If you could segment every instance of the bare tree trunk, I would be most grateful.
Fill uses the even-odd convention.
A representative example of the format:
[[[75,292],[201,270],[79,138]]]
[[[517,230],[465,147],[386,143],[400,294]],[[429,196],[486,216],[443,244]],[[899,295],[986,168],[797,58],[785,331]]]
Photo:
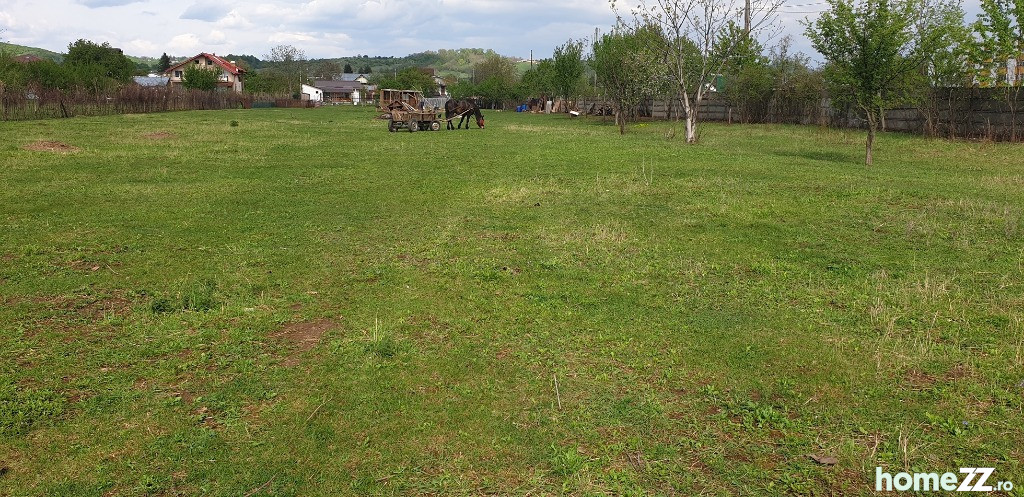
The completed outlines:
[[[866,146],[866,155],[865,164],[869,166],[873,165],[873,148],[875,137],[875,132],[877,124],[876,120],[869,111],[868,116],[868,132]]]
[[[696,105],[691,105],[688,93],[686,92],[682,92],[683,97],[682,101],[686,115],[686,140],[688,144],[695,144],[697,141],[696,131],[697,123],[697,112]],[[699,100],[696,104],[699,105]]]

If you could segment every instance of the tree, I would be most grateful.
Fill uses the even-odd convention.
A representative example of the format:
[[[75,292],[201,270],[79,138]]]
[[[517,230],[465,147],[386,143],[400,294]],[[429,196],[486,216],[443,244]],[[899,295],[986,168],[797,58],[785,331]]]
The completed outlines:
[[[973,27],[977,35],[977,41],[974,47],[974,61],[977,68],[976,75],[980,83],[985,86],[1020,85],[1019,78],[1014,78],[1009,70],[1009,61],[1019,59],[1024,47],[1024,0],[981,0],[981,11]]]
[[[806,34],[815,48],[826,60],[825,78],[830,87],[832,98],[836,103],[852,105],[864,115],[868,125],[865,162],[868,166],[873,163],[873,148],[876,132],[887,108],[906,98],[911,92],[919,91],[923,84],[919,70],[925,59],[925,52],[937,44],[931,37],[935,34],[917,33],[921,4],[920,0],[828,0],[830,8],[815,21],[806,23]]]
[[[473,65],[473,83],[477,85],[481,84],[489,79],[496,78],[504,84],[510,86],[514,85],[518,80],[515,64],[511,59],[502,56],[495,53],[488,56],[478,63]]]
[[[516,93],[524,98],[529,97],[538,97],[546,100],[554,94],[554,86],[553,82],[554,64],[551,59],[543,59],[537,63],[535,67],[527,71],[520,80]]]
[[[471,81],[459,81],[448,87],[448,91],[449,95],[452,99],[459,100],[475,97],[479,95],[477,88]]]
[[[160,73],[164,73],[170,68],[171,64],[171,60],[167,53],[163,53],[159,59],[157,65],[157,71]]]
[[[507,84],[506,80],[496,77],[491,77],[476,86],[477,95],[483,100],[479,104],[484,107],[496,108],[503,107],[505,101],[511,99],[513,95],[513,88]]]
[[[590,65],[596,73],[598,81],[606,93],[607,98],[611,101],[615,114],[615,120],[621,134],[625,134],[625,123],[635,117],[635,111],[642,102],[654,97],[662,91],[666,76],[664,67],[660,62],[660,54],[657,47],[662,43],[656,28],[649,26],[642,26],[638,29],[620,25],[616,29],[596,40],[593,45]]]
[[[314,79],[329,80],[333,79],[335,75],[341,72],[342,68],[338,63],[330,60],[319,60],[312,64],[312,75]]]
[[[272,73],[279,75],[285,83],[285,90],[294,94],[298,94],[301,85],[307,81],[308,77],[308,66],[305,54],[302,50],[290,45],[279,45],[272,48],[269,54],[264,56],[271,64],[270,68]]]
[[[220,79],[221,69],[210,69],[194,64],[190,64],[184,69],[182,84],[185,88],[192,89],[211,91],[217,88]]]
[[[755,117],[755,112],[764,117],[767,110],[765,105],[771,98],[773,80],[767,57],[763,56],[763,48],[757,40],[748,36],[740,26],[731,22],[725,32],[720,34],[718,43],[722,49],[732,53],[725,61],[722,70],[723,80],[721,95],[730,105],[737,108],[741,121],[748,122]]]
[[[575,41],[570,39],[564,44],[554,49],[553,60],[552,83],[556,95],[569,100],[574,97],[582,86],[585,67],[583,59],[583,40]]]
[[[381,89],[419,90],[428,96],[434,96],[437,92],[437,86],[432,77],[421,70],[416,68],[409,68],[399,72],[395,76],[387,75],[379,75],[373,79],[374,83]]]
[[[919,93],[919,107],[926,120],[925,131],[933,136],[938,133],[939,102],[943,100],[953,102],[950,94],[940,99],[940,92],[956,87],[963,88],[971,85],[969,61],[972,42],[970,31],[964,22],[964,13],[959,0],[922,0],[922,9],[925,14],[918,17],[916,30],[919,37],[923,37],[918,43],[927,44],[932,40],[939,41],[937,45],[922,51],[923,65],[920,69],[931,91]],[[954,131],[955,127],[951,125],[949,130]]]
[[[1024,0],[981,0],[982,11],[974,25],[977,40],[973,47],[973,59],[976,69],[976,78],[982,86],[1003,88],[1005,100],[1011,112],[1011,140],[1016,140],[1016,115],[1019,92],[1024,85],[1024,78],[1013,70],[1024,64],[1024,23]]]
[[[107,86],[110,81],[121,83],[129,83],[135,70],[135,64],[123,54],[121,50],[111,47],[108,43],[98,44],[84,39],[80,39],[69,45],[68,53],[64,58],[64,65],[72,71],[80,82],[97,88]]]
[[[368,65],[365,65],[360,71],[360,73],[364,75],[368,75],[372,74],[372,67]]]
[[[351,65],[348,63],[347,62],[344,66],[343,72],[346,74],[350,74],[353,73],[353,69]]]
[[[735,0],[641,0],[640,5],[632,10],[631,22],[634,26],[649,25],[656,27],[665,41],[661,46],[662,56],[674,84],[674,91],[686,114],[686,139],[688,143],[696,143],[698,138],[699,107],[709,89],[714,87],[715,80],[721,73],[724,65],[738,45],[733,43],[724,46],[720,45],[721,34],[727,31],[730,25],[737,25],[744,21],[744,10],[736,8]],[[771,25],[783,0],[750,0],[749,21],[745,23],[744,35],[754,37]],[[614,9],[616,0],[610,0]],[[620,22],[626,22],[619,16]]]
[[[770,116],[783,117],[805,117],[811,114],[818,114],[824,93],[824,83],[822,79],[822,72],[811,68],[810,59],[802,53],[791,53],[792,38],[787,35],[770,51],[769,60],[773,89],[769,104],[768,112]],[[801,119],[795,123],[803,123]]]

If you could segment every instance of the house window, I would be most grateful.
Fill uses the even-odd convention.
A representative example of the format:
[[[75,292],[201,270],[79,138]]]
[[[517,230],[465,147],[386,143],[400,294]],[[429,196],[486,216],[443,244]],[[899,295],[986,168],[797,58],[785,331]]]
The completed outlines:
[[[201,64],[200,63],[200,59],[199,61],[198,59],[193,62],[197,65]]]
[[[175,70],[177,71],[174,71],[174,77],[177,78],[182,78],[183,74],[183,72],[179,70]]]
[[[209,60],[207,60],[206,63],[209,67],[209,65],[213,65],[213,61]]]

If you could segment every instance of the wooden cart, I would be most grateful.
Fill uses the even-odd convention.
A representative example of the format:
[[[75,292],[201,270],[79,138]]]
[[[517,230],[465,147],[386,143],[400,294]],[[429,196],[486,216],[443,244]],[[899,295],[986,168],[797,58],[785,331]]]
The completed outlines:
[[[441,120],[440,113],[434,109],[426,110],[419,110],[403,102],[396,102],[391,104],[390,115],[388,119],[388,131],[393,132],[403,128],[407,129],[411,132],[415,132],[421,130],[437,131],[441,129]]]

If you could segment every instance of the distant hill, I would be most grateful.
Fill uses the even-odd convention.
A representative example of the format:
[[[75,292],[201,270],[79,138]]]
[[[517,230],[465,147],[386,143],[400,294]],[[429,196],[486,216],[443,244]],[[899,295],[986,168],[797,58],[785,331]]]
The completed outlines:
[[[63,54],[58,53],[43,49],[0,42],[0,51],[4,51],[16,55],[31,54],[46,59],[52,60],[59,63],[63,61]]]
[[[16,55],[31,54],[46,59],[52,60],[59,63],[63,61],[64,54],[40,48],[32,47],[0,42],[0,50]],[[158,62],[158,58],[150,57],[145,57],[125,55],[136,64],[141,63],[148,65],[153,65]]]
[[[470,78],[473,66],[490,56],[497,55],[492,49],[464,48],[462,49],[443,49],[436,51],[427,51],[408,55],[403,57],[358,55],[345,57],[314,59],[308,60],[313,65],[324,62],[333,62],[341,69],[348,63],[355,72],[360,72],[368,66],[373,74],[397,73],[408,68],[433,68],[438,76],[460,79]],[[43,49],[0,42],[0,49],[16,55],[31,54],[58,62],[63,61],[63,54]],[[257,71],[267,66],[267,62],[258,56],[229,54],[223,57],[229,60],[236,60]],[[135,63],[155,67],[160,58],[125,55]],[[529,62],[519,62],[516,67],[522,72],[529,68]],[[183,60],[187,57],[170,55],[172,61]]]
[[[368,65],[374,74],[399,72],[408,68],[433,68],[438,76],[446,77],[450,76],[460,80],[471,76],[474,65],[497,53],[490,49],[470,48],[461,49],[443,49],[436,51],[427,51],[408,55],[404,57],[388,57],[361,55],[326,59],[315,59],[309,62],[314,63],[327,61],[336,63],[343,68],[345,64],[350,64],[354,72],[359,72]]]

